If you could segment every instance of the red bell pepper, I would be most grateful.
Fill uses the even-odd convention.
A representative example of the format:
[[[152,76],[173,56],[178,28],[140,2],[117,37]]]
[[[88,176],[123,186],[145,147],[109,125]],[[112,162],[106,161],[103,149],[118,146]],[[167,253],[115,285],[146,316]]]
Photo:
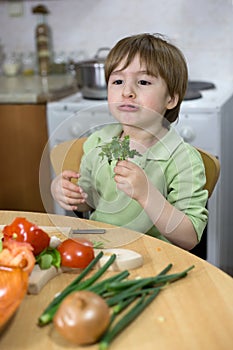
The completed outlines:
[[[36,225],[26,220],[26,218],[18,217],[9,225],[6,225],[3,229],[3,241],[7,241],[13,239],[19,242],[26,242],[30,244],[33,248],[33,253],[35,256],[41,253],[44,249],[48,247],[50,242],[50,238],[48,234]]]

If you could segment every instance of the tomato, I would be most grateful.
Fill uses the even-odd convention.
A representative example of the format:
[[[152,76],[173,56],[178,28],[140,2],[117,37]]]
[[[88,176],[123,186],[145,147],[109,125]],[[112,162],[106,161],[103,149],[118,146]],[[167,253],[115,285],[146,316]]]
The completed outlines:
[[[94,258],[94,250],[91,246],[87,246],[83,244],[80,243],[74,239],[68,239],[64,241],[57,247],[57,249],[61,255],[61,266],[75,268],[85,268]]]
[[[45,248],[49,246],[50,238],[48,234],[34,224],[26,220],[25,218],[17,217],[10,225],[6,225],[3,229],[3,241],[8,241],[9,239],[13,239],[18,242],[25,242],[30,244],[33,248],[33,255],[37,255],[42,252]]]

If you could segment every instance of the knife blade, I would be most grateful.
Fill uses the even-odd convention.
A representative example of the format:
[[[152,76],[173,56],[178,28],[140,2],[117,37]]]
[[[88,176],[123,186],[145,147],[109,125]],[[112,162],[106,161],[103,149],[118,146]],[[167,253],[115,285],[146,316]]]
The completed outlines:
[[[72,229],[71,232],[71,234],[102,234],[106,233],[106,230],[104,229]]]

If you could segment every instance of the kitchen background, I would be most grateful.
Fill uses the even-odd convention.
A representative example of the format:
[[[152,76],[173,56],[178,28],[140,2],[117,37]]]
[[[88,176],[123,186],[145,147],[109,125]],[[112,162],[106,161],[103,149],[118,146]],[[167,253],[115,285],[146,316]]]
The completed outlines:
[[[233,0],[148,0],[119,0],[115,1],[107,0],[58,0],[42,1],[22,0],[20,1],[0,1],[0,17],[1,29],[0,38],[5,52],[30,52],[35,50],[34,31],[36,24],[36,17],[32,13],[32,7],[38,4],[46,5],[50,11],[48,22],[52,30],[53,46],[54,50],[59,56],[62,51],[67,56],[73,52],[82,59],[84,52],[87,57],[93,57],[99,47],[112,47],[114,43],[124,36],[141,32],[159,32],[166,35],[183,50],[188,62],[191,79],[210,79],[211,77],[227,79],[233,79]],[[23,3],[19,9],[18,3]]]
[[[187,60],[191,81],[212,82],[213,87],[207,90],[201,89],[200,98],[187,100],[182,103],[180,116],[176,128],[183,138],[197,147],[205,149],[219,158],[221,166],[221,174],[215,190],[208,203],[208,208],[210,213],[206,233],[200,244],[200,256],[233,275],[233,241],[232,190],[233,164],[232,160],[233,96],[233,0],[127,0],[62,0],[38,1],[32,0],[0,1],[1,45],[6,56],[14,52],[27,57],[29,53],[35,52],[35,31],[38,18],[32,12],[32,8],[40,4],[45,5],[50,11],[47,20],[52,32],[52,40],[55,64],[71,59],[79,60],[93,58],[100,47],[112,47],[121,37],[142,32],[163,33],[182,50]],[[5,184],[0,187],[0,209],[54,212],[64,214],[60,207],[53,202],[50,193],[50,182],[53,175],[50,168],[49,151],[60,142],[79,137],[112,120],[105,101],[84,99],[72,74],[51,74],[47,77],[30,74],[19,74],[15,76],[0,74],[0,161],[1,165],[0,182]]]

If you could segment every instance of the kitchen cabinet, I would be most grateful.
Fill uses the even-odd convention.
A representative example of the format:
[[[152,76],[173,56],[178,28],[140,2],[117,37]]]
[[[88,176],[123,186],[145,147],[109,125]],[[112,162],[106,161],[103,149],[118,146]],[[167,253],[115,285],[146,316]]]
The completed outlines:
[[[46,104],[50,101],[54,101],[71,94],[77,91],[76,81],[72,75],[68,74],[55,74],[47,77],[41,77],[37,75],[29,76],[20,75],[13,77],[0,76],[0,128],[1,132],[0,141],[0,160],[1,164],[0,177],[0,209],[35,211],[44,212],[44,211],[53,212],[53,204],[50,192],[50,166],[49,155],[44,150],[48,140],[46,116]],[[43,154],[43,169],[45,169],[41,183],[39,178],[40,162]],[[40,187],[43,187],[43,200],[46,200],[46,211],[41,198]]]
[[[0,209],[44,212],[45,210],[41,199],[39,181],[39,173],[41,157],[48,138],[47,134],[46,115],[46,104],[0,104],[0,128],[1,132],[0,141],[0,160],[1,164],[0,179]],[[49,174],[43,178],[43,190],[47,189],[49,194],[50,178]],[[49,172],[49,155],[46,156]]]

